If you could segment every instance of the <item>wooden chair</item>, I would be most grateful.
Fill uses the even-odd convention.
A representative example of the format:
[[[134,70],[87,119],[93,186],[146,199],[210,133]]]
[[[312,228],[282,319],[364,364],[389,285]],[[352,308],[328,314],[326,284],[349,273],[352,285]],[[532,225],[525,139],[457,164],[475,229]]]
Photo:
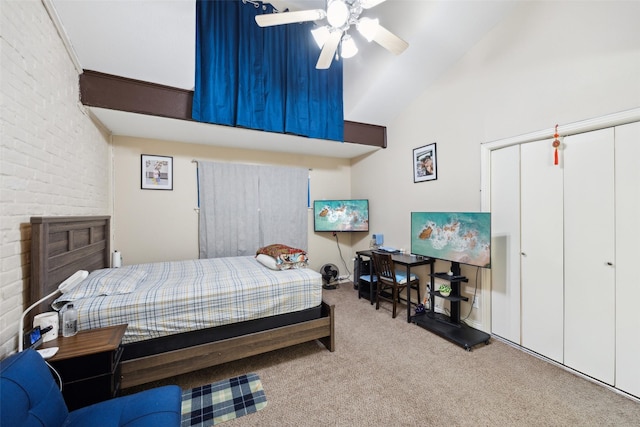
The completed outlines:
[[[391,254],[373,251],[372,254],[375,275],[377,276],[376,309],[379,309],[380,299],[391,302],[393,305],[392,318],[395,318],[397,314],[397,304],[400,300],[400,292],[404,290],[408,285],[419,290],[419,278],[412,274],[410,278],[406,278],[405,275],[402,276],[396,272],[394,263]],[[388,297],[384,291],[391,291],[391,297]],[[407,304],[409,310],[409,301]],[[419,298],[419,291],[418,292],[418,300]]]

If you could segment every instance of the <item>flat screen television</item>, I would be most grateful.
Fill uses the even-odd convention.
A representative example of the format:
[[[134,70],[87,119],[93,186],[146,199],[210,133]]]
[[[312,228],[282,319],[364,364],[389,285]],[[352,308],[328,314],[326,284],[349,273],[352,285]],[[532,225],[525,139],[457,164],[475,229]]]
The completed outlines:
[[[367,199],[345,199],[343,200],[315,200],[313,205],[314,215],[314,231],[319,232],[369,232],[369,203]]]
[[[452,262],[451,272],[455,275],[460,275],[460,263],[485,268],[491,268],[491,218],[489,212],[411,212],[411,254]]]

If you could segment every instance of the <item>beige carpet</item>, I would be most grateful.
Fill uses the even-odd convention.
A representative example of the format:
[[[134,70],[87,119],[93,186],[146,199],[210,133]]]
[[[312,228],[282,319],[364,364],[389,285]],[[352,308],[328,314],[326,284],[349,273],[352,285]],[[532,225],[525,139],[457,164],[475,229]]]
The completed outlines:
[[[256,413],[225,423],[231,426],[416,426],[421,425],[450,426],[640,426],[640,403],[612,391],[495,340],[488,345],[479,345],[469,352],[413,324],[407,324],[404,306],[396,319],[391,319],[391,304],[383,303],[379,312],[364,299],[358,299],[352,285],[344,285],[336,290],[324,290],[325,301],[336,306],[336,351],[332,353],[313,342],[176,377],[152,385],[173,383],[188,388],[252,372],[260,376],[268,402],[267,407]]]

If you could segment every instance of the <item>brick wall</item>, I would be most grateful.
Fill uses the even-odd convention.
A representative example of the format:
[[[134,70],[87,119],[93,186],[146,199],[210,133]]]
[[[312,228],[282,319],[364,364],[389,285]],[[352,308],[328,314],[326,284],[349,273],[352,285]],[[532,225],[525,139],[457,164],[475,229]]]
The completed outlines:
[[[0,241],[0,359],[17,349],[17,332],[19,319],[24,307],[23,302],[28,290],[30,271],[30,216],[36,216],[109,214],[111,210],[110,183],[110,165],[111,149],[108,135],[87,116],[79,102],[78,73],[43,4],[36,0],[0,0]]]

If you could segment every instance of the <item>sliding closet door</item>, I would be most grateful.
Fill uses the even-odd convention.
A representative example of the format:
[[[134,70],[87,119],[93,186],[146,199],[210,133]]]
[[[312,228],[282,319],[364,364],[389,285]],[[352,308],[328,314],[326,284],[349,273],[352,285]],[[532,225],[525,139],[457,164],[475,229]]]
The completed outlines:
[[[638,272],[640,237],[640,228],[638,223],[640,218],[640,123],[615,127],[615,169],[616,191],[616,364],[615,386],[640,398],[640,310],[638,306],[640,299],[640,286],[638,278]]]
[[[491,192],[492,240],[491,329],[492,333],[520,345],[520,246],[519,199],[520,195],[519,184],[519,163],[520,159],[519,146],[514,146],[491,151]]]
[[[614,383],[615,333],[615,288],[614,249],[615,245],[614,210],[614,129],[610,128],[577,135],[565,138],[563,156],[564,168],[565,286],[565,364],[579,371],[609,384]]]
[[[522,346],[561,363],[563,359],[563,311],[564,301],[563,252],[563,206],[562,165],[554,165],[554,149],[550,140],[522,144],[521,149],[521,256]]]

